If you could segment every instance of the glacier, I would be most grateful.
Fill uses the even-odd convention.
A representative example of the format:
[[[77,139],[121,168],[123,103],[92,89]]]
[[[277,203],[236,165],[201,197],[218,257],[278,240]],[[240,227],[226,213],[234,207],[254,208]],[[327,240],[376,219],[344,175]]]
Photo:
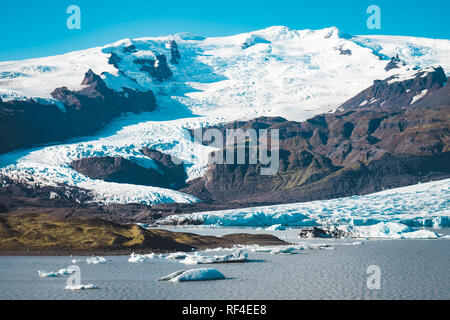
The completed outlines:
[[[445,179],[399,188],[387,190],[367,195],[299,203],[247,208],[195,213],[169,216],[159,222],[162,225],[169,224],[199,224],[225,226],[242,226],[263,227],[276,225],[291,226],[338,225],[368,226],[383,222],[394,222],[413,227],[428,227],[433,228],[450,227],[450,179]]]

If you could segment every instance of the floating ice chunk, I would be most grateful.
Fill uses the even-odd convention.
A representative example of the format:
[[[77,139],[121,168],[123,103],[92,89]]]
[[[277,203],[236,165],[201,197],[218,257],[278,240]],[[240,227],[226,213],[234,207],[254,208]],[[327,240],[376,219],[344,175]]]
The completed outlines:
[[[163,254],[154,254],[156,253],[144,254],[144,255],[132,253],[130,256],[130,259],[129,257],[128,262],[135,263],[145,262],[149,260],[159,258],[163,258],[167,256]]]
[[[170,281],[170,280],[175,278],[181,275],[186,271],[184,270],[180,270],[178,271],[177,271],[161,278],[157,279],[157,281]]]
[[[134,263],[138,263],[143,262],[147,260],[145,256],[143,255],[132,253],[129,259],[128,258],[128,262]]]
[[[42,271],[38,270],[38,275],[41,277],[57,277],[61,275],[56,272],[50,272]]]
[[[188,257],[189,256],[185,253],[181,252],[175,252],[177,253],[172,253],[167,256],[166,259],[184,259]]]
[[[68,268],[64,268],[60,269],[57,271],[50,272],[42,271],[38,270],[38,275],[41,277],[56,277],[73,274],[76,271],[72,269],[71,270],[69,266]]]
[[[87,284],[85,285],[81,284],[79,285],[66,285],[65,289],[68,290],[81,290],[94,289],[98,289],[98,287],[93,284]]]
[[[273,225],[269,227],[268,227],[264,230],[286,230],[286,229],[283,225],[279,224],[274,224],[276,225]]]
[[[201,269],[181,270],[173,273],[161,278],[157,279],[157,281],[182,282],[189,281],[219,280],[224,278],[225,280],[225,276],[219,271],[215,269],[207,268],[199,268]]]
[[[67,275],[75,273],[75,270],[74,270],[69,267],[68,268],[64,268],[57,271],[58,274],[63,275]]]
[[[354,242],[346,243],[342,243],[338,245],[344,246],[348,246],[361,245],[364,243],[360,241],[356,241]]]
[[[80,263],[82,260],[78,259],[73,259],[70,261],[74,264]]]
[[[108,260],[102,257],[96,256],[97,257],[93,257],[89,258],[86,260],[87,264],[105,264]]]
[[[189,255],[183,260],[179,262],[190,265],[201,264],[227,263],[231,263],[244,262],[248,260],[248,254],[244,250],[240,250],[240,251],[230,254],[219,256],[214,256],[210,257],[206,256],[202,256],[197,253],[193,255]]]
[[[298,248],[294,246],[289,246],[291,247],[287,247],[277,248],[270,251],[271,254],[293,254],[297,253],[295,252]]]

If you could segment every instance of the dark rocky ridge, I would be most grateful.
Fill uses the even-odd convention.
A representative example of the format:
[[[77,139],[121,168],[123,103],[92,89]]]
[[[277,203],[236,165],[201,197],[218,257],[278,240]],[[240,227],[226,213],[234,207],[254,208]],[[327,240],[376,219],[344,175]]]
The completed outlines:
[[[389,71],[396,68],[400,68],[401,66],[405,66],[406,64],[399,58],[398,53],[396,56],[391,58],[390,62],[386,65],[385,70],[385,71]]]
[[[182,164],[176,165],[172,162],[171,157],[156,150],[146,148],[142,152],[156,162],[157,169],[143,167],[131,161],[121,157],[89,157],[76,160],[71,163],[71,167],[77,171],[93,179],[99,179],[110,182],[125,183],[151,186],[174,189],[179,189],[185,185],[185,181],[187,177]]]
[[[175,40],[170,40],[169,43],[169,45],[171,53],[171,57],[170,62],[174,64],[178,64],[180,59],[181,59],[181,55],[178,48],[178,45]]]
[[[445,86],[447,82],[447,78],[442,67],[436,67],[431,72],[421,71],[417,72],[414,78],[396,82],[397,76],[393,76],[383,80],[375,80],[372,86],[364,90],[340,106],[339,110],[348,110],[353,108],[366,107],[403,107],[407,106],[412,102],[414,97],[420,94],[427,89],[426,95],[417,101],[420,101],[435,91]]]
[[[80,136],[90,135],[101,129],[104,125],[125,112],[139,113],[145,111],[153,111],[156,107],[156,100],[152,91],[142,92],[124,88],[122,92],[117,92],[108,88],[103,80],[90,69],[86,74],[82,84],[87,86],[80,91],[72,91],[64,87],[55,89],[51,96],[65,104],[66,113],[62,111],[54,104],[46,105],[32,99],[24,101],[15,100],[6,102],[0,101],[0,149],[0,154],[19,148],[57,141],[62,141],[69,138]]]
[[[151,77],[161,82],[162,82],[168,79],[173,75],[171,70],[168,65],[166,56],[164,54],[156,55],[156,60],[146,59],[136,59],[134,62],[140,66],[140,70],[147,72]]]

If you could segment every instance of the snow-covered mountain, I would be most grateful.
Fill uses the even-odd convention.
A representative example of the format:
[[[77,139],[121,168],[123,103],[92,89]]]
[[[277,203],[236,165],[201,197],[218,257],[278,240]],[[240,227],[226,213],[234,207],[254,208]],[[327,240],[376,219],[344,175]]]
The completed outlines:
[[[5,101],[10,99],[37,98],[55,101],[51,94],[55,88],[64,86],[72,90],[79,90],[86,86],[80,85],[88,69],[100,74],[110,88],[120,91],[125,87],[142,91],[151,90],[156,94],[159,105],[184,107],[195,114],[204,115],[223,116],[231,120],[241,117],[250,118],[262,115],[283,116],[290,120],[304,120],[316,114],[332,110],[362,90],[370,86],[374,79],[383,79],[396,74],[409,74],[414,69],[441,65],[447,73],[450,68],[450,41],[408,37],[378,36],[352,36],[342,33],[335,27],[318,30],[292,30],[286,27],[278,26],[257,31],[226,37],[206,38],[189,34],[180,34],[156,38],[126,39],[106,46],[50,57],[20,61],[0,62],[0,97]],[[148,71],[157,64],[164,64],[170,59],[168,75],[160,77]],[[385,69],[391,58],[398,56],[401,62],[398,67],[387,71]],[[172,59],[174,42],[181,58]],[[157,60],[164,54],[164,61]]]
[[[20,61],[0,62],[0,96],[3,102],[32,99],[39,104],[55,104],[63,113],[68,111],[63,104],[77,100],[77,92],[85,90],[95,98],[99,91],[91,92],[93,81],[86,81],[86,71],[93,78],[99,74],[107,87],[124,99],[132,92],[153,92],[158,106],[155,111],[125,116],[107,125],[104,130],[88,138],[82,138],[55,145],[17,150],[0,156],[0,175],[31,185],[57,185],[62,183],[92,191],[94,201],[108,204],[117,203],[136,203],[153,204],[171,202],[197,202],[197,198],[177,191],[160,188],[117,183],[88,178],[73,169],[70,165],[74,160],[90,157],[122,157],[148,168],[156,166],[153,161],[141,153],[142,148],[153,148],[187,161],[186,170],[189,179],[200,177],[206,172],[206,155],[214,149],[190,140],[182,129],[216,124],[239,119],[249,119],[261,116],[282,116],[290,120],[304,120],[318,114],[334,110],[363,90],[371,86],[376,79],[385,79],[393,76],[397,79],[413,78],[419,69],[441,66],[448,73],[450,69],[450,41],[407,37],[377,36],[350,36],[333,27],[321,30],[292,30],[286,27],[271,27],[263,30],[227,37],[209,38],[188,34],[181,34],[155,38],[127,39],[102,47],[68,53],[64,55]],[[66,95],[55,95],[55,89],[63,87],[67,89],[56,91]],[[49,119],[48,126],[56,125]],[[67,98],[63,103],[59,97]]]

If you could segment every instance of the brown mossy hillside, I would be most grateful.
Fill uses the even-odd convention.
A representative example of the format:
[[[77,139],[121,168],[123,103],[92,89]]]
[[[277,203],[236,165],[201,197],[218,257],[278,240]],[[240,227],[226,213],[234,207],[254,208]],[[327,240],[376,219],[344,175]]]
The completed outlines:
[[[137,252],[186,251],[223,246],[231,246],[237,244],[284,244],[282,240],[269,235],[252,235],[244,234],[220,237],[198,235],[189,233],[173,232],[161,229],[155,229],[147,230],[133,224],[124,225],[95,218],[66,218],[45,214],[13,214],[0,216],[0,254],[47,254],[52,255],[109,253],[110,254],[126,254],[133,251]]]

